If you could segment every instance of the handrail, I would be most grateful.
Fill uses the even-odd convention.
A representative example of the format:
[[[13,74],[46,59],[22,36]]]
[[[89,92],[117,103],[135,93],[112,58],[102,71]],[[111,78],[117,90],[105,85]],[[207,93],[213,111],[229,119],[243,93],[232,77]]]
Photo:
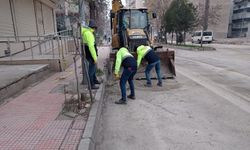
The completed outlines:
[[[61,53],[63,53],[67,54],[69,49],[68,48],[68,40],[72,40],[73,34],[73,30],[63,30],[65,31],[61,31],[54,34],[50,34],[39,36],[0,36],[0,44],[6,44],[5,48],[3,47],[2,51],[4,51],[5,55],[0,55],[0,59],[1,58],[11,57],[9,58],[16,56],[16,55],[30,50],[31,51],[32,59],[34,59],[33,49],[34,51],[34,48],[36,52],[39,52],[39,55],[47,55],[48,52],[52,52],[53,59],[54,57],[55,59],[55,55],[63,56],[65,55]],[[12,44],[22,44],[24,45],[17,49],[16,48],[14,52],[12,48]],[[57,53],[54,52],[55,48],[57,48]]]
[[[12,39],[21,38],[28,38],[30,37],[33,38],[31,37],[36,38],[41,37],[45,37],[54,36],[52,37],[60,36],[58,37],[62,36],[59,34],[65,33],[69,33],[73,31],[74,30],[62,30],[64,31],[60,31],[53,34],[38,35],[34,35],[22,36],[0,36],[0,38],[14,38]]]

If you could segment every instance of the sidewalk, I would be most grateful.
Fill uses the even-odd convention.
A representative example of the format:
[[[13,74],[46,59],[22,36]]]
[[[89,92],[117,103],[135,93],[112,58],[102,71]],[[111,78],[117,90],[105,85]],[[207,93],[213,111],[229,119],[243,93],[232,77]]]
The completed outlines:
[[[66,71],[61,73],[57,73],[50,77],[44,81],[33,87],[26,89],[23,94],[11,99],[9,103],[0,106],[0,150],[45,150],[55,150],[59,149],[64,150],[75,150],[79,143],[85,127],[86,122],[86,118],[80,116],[72,120],[66,119],[57,119],[62,109],[64,101],[64,94],[57,91],[58,86],[67,83],[74,78],[74,69],[73,65]],[[107,55],[101,55],[100,66],[103,67],[104,61]],[[59,80],[62,76],[66,79]]]
[[[16,150],[47,149],[66,149],[64,150],[76,149],[81,136],[85,125],[85,121],[81,118],[74,120],[56,120],[62,109],[62,105],[64,102],[64,93],[52,93],[51,91],[59,85],[68,80],[74,75],[70,71],[62,73],[58,73],[52,76],[46,80],[42,82],[36,86],[28,89],[21,95],[13,99],[8,103],[0,107],[0,149],[3,150],[8,149],[12,150]],[[63,81],[57,80],[62,74],[69,77]]]

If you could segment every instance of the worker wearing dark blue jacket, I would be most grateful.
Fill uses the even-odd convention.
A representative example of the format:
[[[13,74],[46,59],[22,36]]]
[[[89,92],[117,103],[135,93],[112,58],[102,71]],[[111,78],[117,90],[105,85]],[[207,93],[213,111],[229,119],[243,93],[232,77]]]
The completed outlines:
[[[148,46],[147,46],[142,45],[137,48],[137,67],[139,68],[141,62],[143,58],[148,62],[148,64],[145,70],[145,74],[147,81],[146,85],[144,86],[151,87],[152,87],[150,72],[154,67],[157,74],[158,83],[157,84],[158,86],[162,86],[162,80],[160,68],[160,60],[158,56],[157,56],[152,48]]]
[[[123,47],[124,48],[119,49],[119,50],[116,55],[115,70],[115,75],[116,79],[118,79],[120,78],[120,86],[122,97],[122,98],[114,103],[119,104],[126,104],[126,82],[128,81],[130,88],[131,93],[130,94],[128,97],[128,98],[133,99],[135,99],[135,91],[134,87],[133,78],[136,73],[137,69],[137,65],[136,60],[133,56],[133,55],[129,53],[128,49]],[[119,72],[122,65],[123,69],[123,72],[121,76],[121,79],[119,76]]]

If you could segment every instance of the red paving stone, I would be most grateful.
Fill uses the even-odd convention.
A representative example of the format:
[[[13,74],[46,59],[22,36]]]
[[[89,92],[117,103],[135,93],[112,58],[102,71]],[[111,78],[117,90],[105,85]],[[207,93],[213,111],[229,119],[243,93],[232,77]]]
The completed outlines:
[[[66,137],[61,147],[62,150],[75,150],[77,148],[78,144],[80,141],[82,133],[78,131],[82,131],[83,130],[78,130],[70,129],[69,132]]]
[[[73,120],[55,120],[60,113],[64,102],[64,94],[60,93],[50,93],[50,91],[56,87],[61,82],[57,79],[62,75],[58,73],[35,86],[27,89],[23,94],[12,99],[9,103],[0,106],[0,150],[55,150],[59,149],[68,150],[75,150],[80,140],[85,124],[85,120],[77,120],[73,122]],[[69,79],[72,79],[73,74],[69,71],[65,73],[70,74]]]
[[[74,125],[73,123],[72,129],[77,130],[83,130],[85,127],[86,121],[85,120],[81,120],[77,119],[76,121],[75,119]]]

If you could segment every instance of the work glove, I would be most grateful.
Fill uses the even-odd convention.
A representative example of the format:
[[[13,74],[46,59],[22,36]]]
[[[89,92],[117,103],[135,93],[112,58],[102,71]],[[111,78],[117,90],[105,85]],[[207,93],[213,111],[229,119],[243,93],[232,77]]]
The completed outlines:
[[[119,80],[120,78],[119,74],[114,74],[115,78],[115,80]]]

